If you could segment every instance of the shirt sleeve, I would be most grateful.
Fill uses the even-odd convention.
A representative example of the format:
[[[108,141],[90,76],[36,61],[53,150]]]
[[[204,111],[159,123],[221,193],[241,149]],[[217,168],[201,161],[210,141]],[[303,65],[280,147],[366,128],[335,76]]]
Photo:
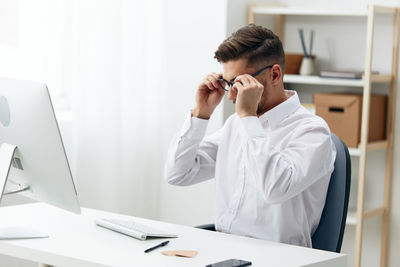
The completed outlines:
[[[249,182],[262,190],[266,201],[270,203],[281,203],[299,194],[321,178],[331,174],[333,170],[336,150],[332,140],[328,126],[320,120],[314,120],[298,127],[291,133],[290,140],[285,144],[284,148],[276,149],[268,136],[257,117],[246,117],[241,119],[239,129],[242,142],[244,166],[249,174]]]
[[[215,165],[218,146],[222,130],[219,131],[205,138],[204,138],[208,123],[208,120],[205,120],[194,117],[189,114],[180,133],[178,133],[172,141],[169,148],[165,168],[165,179],[171,184],[183,186],[190,185],[202,182],[215,177]]]

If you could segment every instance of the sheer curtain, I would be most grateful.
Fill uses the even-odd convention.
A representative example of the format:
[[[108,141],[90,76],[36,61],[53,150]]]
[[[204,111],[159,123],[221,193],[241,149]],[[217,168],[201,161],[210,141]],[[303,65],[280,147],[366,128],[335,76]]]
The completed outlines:
[[[181,126],[189,109],[193,107],[195,91],[199,82],[207,73],[218,70],[220,66],[213,58],[213,52],[226,35],[226,1],[212,1],[189,2],[182,0],[142,0],[0,0],[0,33],[11,32],[0,37],[0,76],[42,81],[48,84],[59,120],[82,206],[104,209],[148,217],[160,218],[172,221],[182,217],[197,221],[193,216],[182,215],[181,210],[199,210],[202,206],[208,215],[212,201],[208,194],[213,188],[211,184],[186,189],[173,187],[162,181],[163,159],[171,138]],[[210,122],[209,131],[213,132],[222,125],[222,106]],[[193,209],[192,202],[198,196],[209,199],[206,205],[202,202]]]
[[[157,217],[159,181],[162,174],[162,163],[159,154],[160,115],[161,73],[162,63],[161,58],[162,42],[162,0],[142,1],[116,0],[74,0],[67,2],[66,31],[66,43],[65,47],[66,61],[65,84],[71,91],[71,105],[75,118],[75,135],[73,157],[71,164],[76,181],[81,205],[84,206],[149,217]]]

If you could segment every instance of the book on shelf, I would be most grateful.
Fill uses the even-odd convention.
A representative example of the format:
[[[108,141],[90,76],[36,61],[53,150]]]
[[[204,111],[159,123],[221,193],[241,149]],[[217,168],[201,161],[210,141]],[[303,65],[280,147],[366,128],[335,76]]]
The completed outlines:
[[[363,77],[364,73],[363,71],[330,71],[326,70],[324,71],[320,71],[320,75],[319,76],[323,78],[335,78],[354,79],[360,79]],[[373,71],[372,74],[379,74],[379,72],[375,71]]]

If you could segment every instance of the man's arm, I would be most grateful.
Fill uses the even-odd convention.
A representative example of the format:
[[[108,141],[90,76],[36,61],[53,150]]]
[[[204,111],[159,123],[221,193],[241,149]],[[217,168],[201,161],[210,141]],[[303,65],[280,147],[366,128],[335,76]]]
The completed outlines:
[[[194,117],[188,117],[182,130],[172,141],[168,152],[166,165],[165,168],[165,179],[171,184],[183,186],[190,185],[202,182],[215,177],[215,164],[218,146],[220,139],[222,129],[215,133],[205,138],[204,137],[208,121]]]
[[[244,159],[244,166],[249,173],[250,181],[256,188],[260,188],[264,194],[265,200],[271,203],[281,203],[297,195],[323,177],[329,176],[333,170],[333,165],[335,154],[335,149],[331,139],[329,129],[322,124],[312,123],[300,127],[292,135],[291,140],[283,150],[277,150],[266,135],[257,117],[246,117],[241,120],[241,131]]]
[[[221,101],[225,92],[219,85],[217,81],[221,76],[221,74],[211,73],[199,84],[196,94],[196,105],[192,112],[190,117],[186,121],[181,133],[176,136],[172,142],[169,149],[165,171],[165,176],[168,182],[177,185],[188,185],[198,183],[213,178],[215,174],[215,163],[219,140],[222,130],[203,140],[209,119],[216,107]]]

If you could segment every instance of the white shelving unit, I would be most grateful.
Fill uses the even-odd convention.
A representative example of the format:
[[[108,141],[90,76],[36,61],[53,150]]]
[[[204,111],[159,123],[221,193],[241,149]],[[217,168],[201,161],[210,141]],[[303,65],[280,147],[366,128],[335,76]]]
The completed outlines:
[[[378,216],[382,216],[381,245],[381,253],[380,266],[383,267],[387,266],[387,254],[388,230],[390,205],[393,152],[393,130],[396,93],[396,85],[398,66],[398,54],[400,23],[399,14],[399,8],[370,5],[366,8],[361,10],[339,10],[317,9],[291,8],[278,6],[249,4],[248,23],[254,23],[255,15],[272,15],[275,17],[276,31],[283,43],[285,16],[291,15],[318,16],[342,16],[363,17],[367,17],[366,50],[364,70],[365,76],[361,79],[347,79],[323,78],[316,76],[284,75],[284,83],[348,87],[359,87],[363,94],[363,100],[361,130],[361,142],[358,148],[349,148],[350,156],[359,158],[359,164],[357,196],[357,205],[356,210],[349,210],[346,223],[356,227],[355,246],[355,261],[354,266],[360,267],[361,263],[363,224],[364,220],[371,217]],[[387,75],[374,75],[371,70],[372,62],[372,51],[374,36],[374,23],[375,15],[379,13],[393,15],[393,31],[392,60],[391,73]],[[365,210],[364,201],[366,177],[366,162],[367,152],[374,150],[386,150],[385,173],[384,180],[383,205],[371,209]],[[368,142],[368,134],[371,88],[373,84],[385,83],[390,85],[387,121],[387,136],[386,140],[375,142]]]

